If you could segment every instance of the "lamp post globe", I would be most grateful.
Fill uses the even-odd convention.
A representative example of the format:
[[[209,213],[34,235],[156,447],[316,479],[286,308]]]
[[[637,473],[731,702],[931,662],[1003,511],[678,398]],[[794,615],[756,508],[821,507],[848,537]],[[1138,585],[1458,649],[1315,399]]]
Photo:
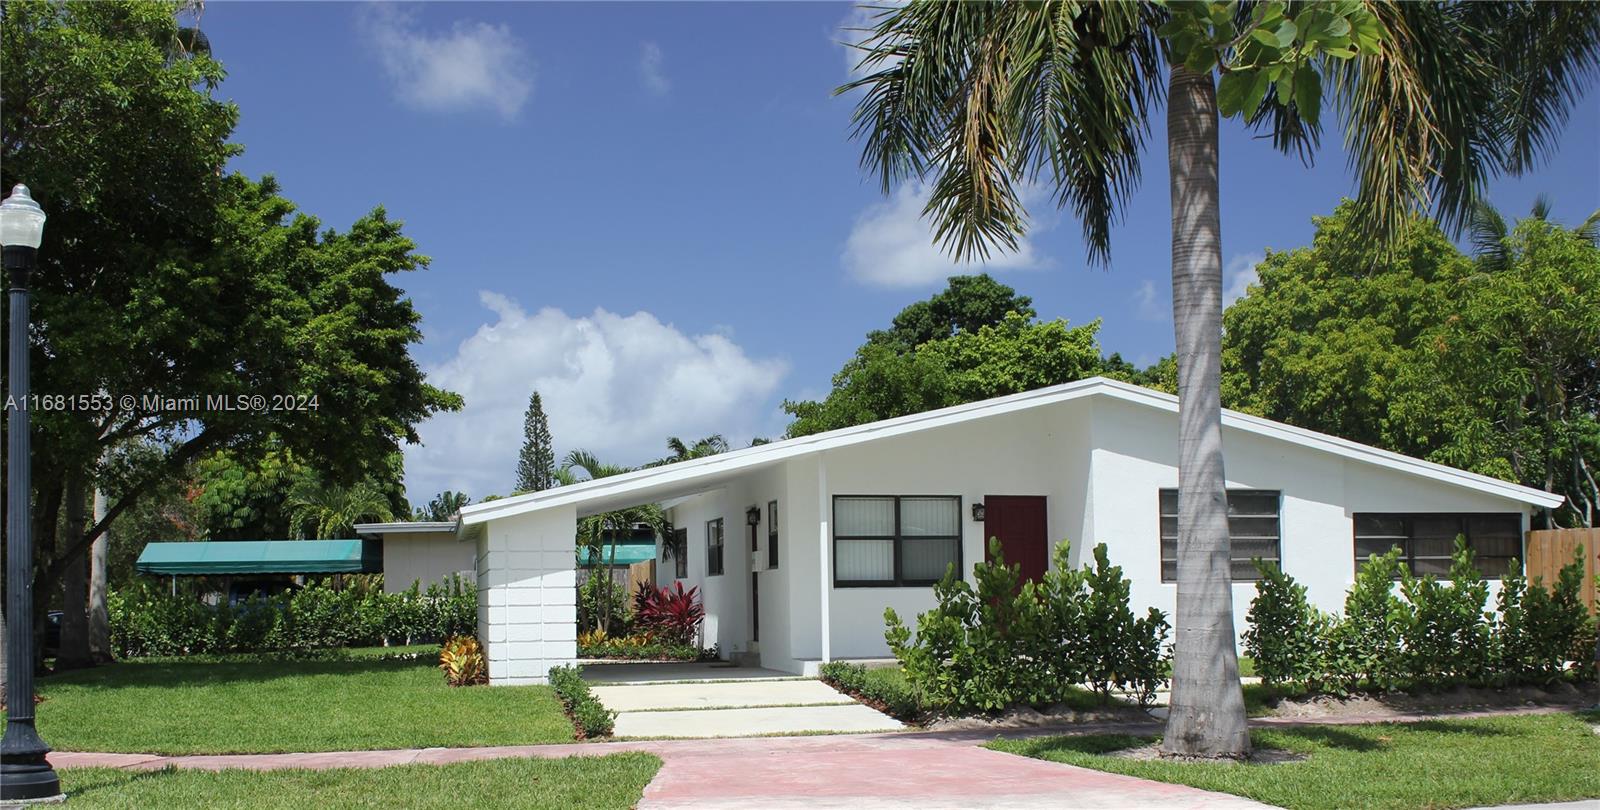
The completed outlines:
[[[34,674],[31,486],[29,388],[29,283],[46,216],[24,185],[18,184],[0,204],[0,241],[9,299],[7,423],[6,628],[6,726],[0,742],[0,802],[15,804],[61,800],[60,780],[45,758],[50,749],[36,732],[33,694]]]

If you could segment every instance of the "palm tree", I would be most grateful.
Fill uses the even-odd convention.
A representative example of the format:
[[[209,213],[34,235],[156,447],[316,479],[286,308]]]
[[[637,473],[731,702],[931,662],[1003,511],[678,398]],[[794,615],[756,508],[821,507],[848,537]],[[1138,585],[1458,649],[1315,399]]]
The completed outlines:
[[[675,435],[668,438],[666,444],[671,455],[653,462],[646,466],[657,466],[720,454],[728,451],[730,446],[723,434],[713,434],[688,444]]]
[[[332,485],[313,479],[305,482],[291,493],[287,501],[292,521],[301,539],[305,538],[306,527],[311,525],[313,536],[318,539],[349,537],[353,534],[355,524],[368,521],[379,522],[393,520],[393,514],[387,492],[368,479],[348,487]]]
[[[1468,224],[1476,262],[1481,269],[1491,273],[1503,270],[1510,266],[1515,257],[1507,240],[1512,230],[1504,217],[1493,205],[1485,201],[1478,204],[1471,213]],[[1600,210],[1593,212],[1581,223],[1571,229],[1573,234],[1593,245],[1600,246]],[[1528,218],[1541,222],[1548,222],[1552,208],[1547,197],[1540,195],[1535,200]]]
[[[958,259],[985,258],[992,247],[1014,248],[1028,224],[1017,189],[1037,181],[1081,220],[1090,261],[1108,262],[1111,230],[1139,179],[1143,143],[1165,100],[1171,211],[1173,310],[1178,365],[1180,503],[1175,653],[1171,707],[1162,749],[1180,755],[1238,757],[1250,750],[1235,653],[1219,393],[1222,280],[1218,142],[1220,117],[1239,117],[1282,149],[1309,159],[1319,141],[1324,87],[1341,113],[1347,152],[1360,184],[1356,207],[1374,239],[1391,240],[1414,210],[1432,205],[1446,225],[1458,228],[1494,173],[1525,170],[1546,153],[1587,75],[1595,73],[1600,39],[1600,4],[1342,2],[1046,3],[911,3],[881,10],[859,44],[863,76],[839,91],[863,90],[855,111],[856,137],[864,139],[863,167],[877,174],[884,194],[903,181],[927,181],[934,238]]]
[[[414,512],[413,518],[417,521],[446,521],[453,520],[463,507],[471,503],[471,498],[463,492],[447,490],[439,493],[424,507],[417,508]]]
[[[603,571],[605,593],[601,601],[600,626],[610,633],[612,628],[611,606],[616,585],[610,571],[615,564],[617,547],[621,539],[630,535],[636,527],[647,527],[658,537],[670,535],[666,525],[665,513],[654,503],[639,505],[579,519],[577,541],[580,547],[589,549],[590,559],[597,564],[605,552],[606,562],[602,570],[598,563],[595,568]],[[631,472],[634,468],[602,462],[590,452],[581,449],[569,452],[556,476],[560,484],[567,485],[584,479],[576,477],[580,471],[590,480]]]

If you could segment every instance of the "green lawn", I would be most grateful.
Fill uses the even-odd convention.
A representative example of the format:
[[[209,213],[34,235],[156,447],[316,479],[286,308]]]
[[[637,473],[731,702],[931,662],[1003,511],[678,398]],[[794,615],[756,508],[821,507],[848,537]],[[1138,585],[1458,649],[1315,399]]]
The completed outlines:
[[[435,766],[413,765],[374,769],[292,770],[263,772],[232,770],[219,773],[176,769],[142,772],[95,768],[63,769],[60,774],[71,808],[283,808],[327,807],[352,808],[515,808],[533,810],[576,807],[620,810],[633,806],[662,763],[657,757],[636,752],[600,757],[575,757],[563,759],[511,759]]]
[[[1256,747],[1283,749],[1307,755],[1303,762],[1269,765],[1186,764],[1119,759],[1100,754],[1149,743],[1154,738],[1117,735],[1094,735],[994,741],[989,748],[1129,775],[1240,795],[1287,808],[1425,808],[1434,809],[1521,802],[1558,801],[1600,797],[1600,737],[1590,727],[1600,721],[1600,713],[1529,715],[1486,719],[1268,729],[1252,732]]]
[[[57,750],[135,752],[170,754],[300,752],[445,746],[450,747],[571,742],[574,731],[551,690],[544,686],[450,688],[445,683],[431,649],[417,660],[385,660],[368,651],[354,651],[335,660],[262,660],[199,659],[126,662],[38,679],[37,690],[47,699],[36,708],[40,733]]]

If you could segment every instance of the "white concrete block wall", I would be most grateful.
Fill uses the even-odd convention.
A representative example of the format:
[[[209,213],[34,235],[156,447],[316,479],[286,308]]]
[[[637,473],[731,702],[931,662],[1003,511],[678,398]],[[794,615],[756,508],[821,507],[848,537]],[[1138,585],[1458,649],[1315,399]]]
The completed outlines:
[[[576,622],[575,555],[576,513],[570,505],[483,523],[484,536],[479,540],[479,628],[488,655],[490,680],[493,685],[546,683],[549,669],[576,661]]]

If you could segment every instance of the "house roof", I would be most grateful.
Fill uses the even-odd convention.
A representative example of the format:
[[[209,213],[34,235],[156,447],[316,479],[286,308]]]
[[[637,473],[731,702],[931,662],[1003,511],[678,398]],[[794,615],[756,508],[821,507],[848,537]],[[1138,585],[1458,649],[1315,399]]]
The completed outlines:
[[[463,528],[500,518],[574,504],[581,516],[695,493],[718,486],[734,475],[799,457],[830,450],[1089,397],[1176,413],[1179,399],[1172,395],[1099,376],[1061,385],[790,439],[705,457],[464,507],[459,517]],[[1556,507],[1564,500],[1561,496],[1231,410],[1222,411],[1225,426],[1358,461],[1541,507]]]
[[[379,537],[390,534],[407,534],[453,532],[456,526],[456,521],[414,521],[410,522],[395,522],[355,524],[354,529],[359,536],[366,537]]]
[[[288,574],[321,573],[373,573],[382,571],[382,553],[376,541],[342,539],[338,540],[308,540],[157,542],[147,544],[134,565],[139,573],[169,575],[208,575],[277,573]]]

